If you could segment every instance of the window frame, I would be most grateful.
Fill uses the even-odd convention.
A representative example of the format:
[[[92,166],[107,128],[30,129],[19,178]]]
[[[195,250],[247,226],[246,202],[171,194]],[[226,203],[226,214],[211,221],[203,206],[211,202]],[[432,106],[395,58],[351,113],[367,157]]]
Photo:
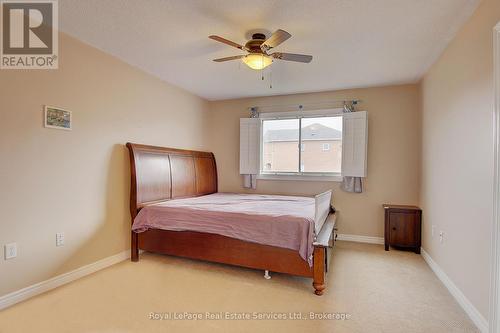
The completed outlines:
[[[302,152],[300,146],[302,143],[301,132],[302,119],[307,118],[334,117],[343,117],[343,109],[339,108],[337,109],[329,109],[309,111],[289,112],[261,113],[259,117],[260,119],[260,134],[259,157],[259,174],[257,175],[257,179],[279,180],[294,180],[317,181],[330,181],[341,182],[342,180],[341,172],[301,172]],[[266,172],[263,168],[263,146],[264,142],[263,137],[263,122],[267,120],[284,120],[287,119],[299,119],[299,141],[297,149],[299,154],[299,159],[298,172]]]

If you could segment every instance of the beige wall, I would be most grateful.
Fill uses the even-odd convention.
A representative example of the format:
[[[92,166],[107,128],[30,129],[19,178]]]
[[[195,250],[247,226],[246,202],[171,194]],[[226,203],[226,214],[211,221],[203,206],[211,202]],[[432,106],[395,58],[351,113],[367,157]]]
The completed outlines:
[[[493,68],[492,29],[500,19],[500,0],[483,0],[479,8],[427,74],[422,83],[422,178],[421,201],[423,208],[423,247],[476,307],[484,317],[488,316],[490,242],[492,215],[493,159]],[[445,233],[444,243],[440,244],[438,235],[431,237],[431,225],[435,225],[436,234],[442,229]]]
[[[419,94],[417,85],[404,85],[387,87],[269,97],[231,100],[211,102],[211,113],[210,117],[211,137],[210,143],[217,160],[219,176],[219,187],[221,191],[252,192],[252,190],[243,190],[241,177],[239,173],[239,118],[249,116],[247,109],[252,106],[306,104],[356,98],[363,100],[361,107],[369,112],[368,176],[365,183],[365,192],[361,194],[346,193],[339,189],[339,183],[331,182],[258,180],[256,193],[263,193],[313,195],[329,189],[334,189],[333,203],[340,212],[339,233],[383,237],[383,218],[382,203],[418,204],[420,136],[419,119]]]
[[[130,224],[128,209],[129,179],[128,153],[123,145],[129,141],[184,148],[206,148],[207,102],[144,73],[114,58],[62,34],[60,41],[60,70],[0,71],[0,208],[2,215],[0,222],[0,244],[17,241],[19,254],[16,259],[5,261],[0,259],[0,295],[16,290],[128,249]],[[73,111],[73,131],[65,131],[43,128],[42,108],[44,104],[58,106]],[[55,232],[65,232],[66,246],[55,247]]]

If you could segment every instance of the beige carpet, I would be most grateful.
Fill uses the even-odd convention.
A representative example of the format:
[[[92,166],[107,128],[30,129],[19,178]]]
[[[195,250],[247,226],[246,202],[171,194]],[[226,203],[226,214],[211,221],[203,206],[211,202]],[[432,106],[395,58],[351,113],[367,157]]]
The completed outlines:
[[[382,246],[341,242],[337,242],[326,293],[322,298],[312,294],[311,279],[300,278],[274,273],[271,280],[264,280],[260,271],[144,253],[139,263],[124,262],[0,312],[0,333],[21,332],[210,332],[425,332],[476,332],[476,328],[418,254],[393,250],[385,252]],[[307,319],[289,320],[149,320],[150,313],[180,313],[185,312],[215,313],[221,312],[242,313],[251,316],[279,316],[283,313],[290,318],[289,312],[299,313],[308,318],[310,312],[330,314],[347,314],[347,319],[313,320]]]

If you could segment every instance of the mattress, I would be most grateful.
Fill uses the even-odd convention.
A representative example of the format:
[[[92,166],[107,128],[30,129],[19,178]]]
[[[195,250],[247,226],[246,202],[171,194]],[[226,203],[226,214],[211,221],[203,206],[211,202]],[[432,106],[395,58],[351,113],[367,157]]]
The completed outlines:
[[[202,196],[171,200],[146,206],[137,215],[132,226],[132,230],[139,233],[152,229],[159,229],[175,231],[191,231],[211,233],[251,242],[296,250],[302,258],[312,264],[313,245],[315,234],[315,199],[308,197],[268,195],[221,193]]]

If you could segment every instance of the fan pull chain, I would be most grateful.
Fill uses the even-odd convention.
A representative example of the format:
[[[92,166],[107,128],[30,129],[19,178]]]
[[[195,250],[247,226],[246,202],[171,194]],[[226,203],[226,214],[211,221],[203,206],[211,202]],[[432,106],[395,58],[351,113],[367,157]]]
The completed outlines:
[[[261,79],[263,82],[264,78],[264,65],[263,67],[264,61],[264,56],[262,53],[261,58]]]
[[[269,69],[270,75],[270,89],[272,89],[272,68]]]

